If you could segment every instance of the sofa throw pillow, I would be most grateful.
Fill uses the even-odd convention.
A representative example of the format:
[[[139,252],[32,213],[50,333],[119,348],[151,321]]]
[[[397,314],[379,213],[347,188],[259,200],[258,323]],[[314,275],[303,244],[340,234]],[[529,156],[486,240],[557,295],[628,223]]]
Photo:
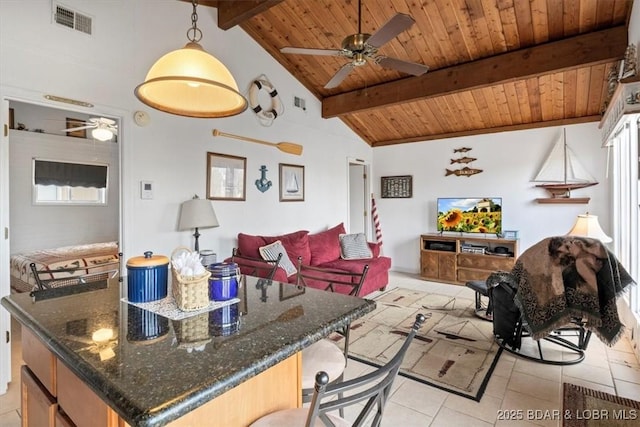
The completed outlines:
[[[372,258],[373,254],[368,244],[364,233],[357,233],[353,234],[341,234],[339,237],[341,254],[341,258],[346,260],[353,259],[365,259]]]
[[[328,262],[336,260],[340,258],[340,247],[339,238],[340,234],[346,234],[343,222],[331,228],[314,234],[309,234],[308,238],[311,256],[310,263],[312,266],[316,266],[324,264]]]
[[[297,272],[296,268],[289,257],[282,243],[278,240],[268,245],[260,247],[259,250],[261,257],[266,260],[273,260],[277,259],[278,255],[282,252],[282,257],[280,262],[279,267],[283,268],[287,274],[287,278]]]
[[[303,263],[308,264],[311,258],[311,255],[309,247],[308,232],[307,230],[300,230],[295,232],[276,236],[263,236],[265,242],[262,246],[270,244],[278,240],[280,240],[288,255],[294,264],[297,263],[298,257],[302,257]]]

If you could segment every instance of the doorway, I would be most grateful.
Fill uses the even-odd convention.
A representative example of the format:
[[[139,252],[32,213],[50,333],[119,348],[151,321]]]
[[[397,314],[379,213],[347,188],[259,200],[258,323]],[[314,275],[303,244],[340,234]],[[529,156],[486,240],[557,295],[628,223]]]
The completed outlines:
[[[107,113],[38,101],[41,96],[23,94],[1,98],[0,109],[4,129],[0,141],[0,228],[4,237],[0,243],[0,297],[10,294],[11,272],[9,267],[11,254],[32,249],[42,249],[88,243],[95,237],[95,242],[111,240],[122,242],[121,199],[121,153],[122,137],[120,112],[112,111]],[[97,206],[89,206],[85,203],[51,203],[48,207],[34,204],[32,198],[34,182],[33,167],[36,158],[58,161],[66,161],[70,164],[108,164],[107,196],[104,204]],[[11,378],[11,343],[10,339],[11,323],[9,314],[4,308],[0,308],[0,328],[3,338],[0,342],[0,395],[6,393],[9,382],[19,382],[19,378]],[[68,135],[66,129],[84,127],[73,120],[85,122],[91,117],[111,117],[117,129],[113,139],[109,141],[100,141],[93,137],[90,129],[80,129]],[[87,218],[95,218],[99,216],[101,227],[78,227],[78,223],[86,225]],[[87,234],[87,230],[95,230],[97,235]]]
[[[349,159],[348,166],[348,177],[349,182],[348,187],[348,202],[349,210],[348,233],[364,233],[368,240],[371,240],[370,205],[370,172],[369,174],[370,165],[363,160],[359,159]]]

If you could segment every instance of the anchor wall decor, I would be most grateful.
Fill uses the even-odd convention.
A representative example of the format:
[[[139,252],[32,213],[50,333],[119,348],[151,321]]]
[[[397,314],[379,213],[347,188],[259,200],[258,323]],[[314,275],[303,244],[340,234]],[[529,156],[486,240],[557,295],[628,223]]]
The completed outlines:
[[[266,178],[266,174],[267,170],[266,165],[262,165],[260,168],[261,174],[261,178],[256,180],[255,184],[258,190],[264,193],[265,192],[272,186],[272,182]]]

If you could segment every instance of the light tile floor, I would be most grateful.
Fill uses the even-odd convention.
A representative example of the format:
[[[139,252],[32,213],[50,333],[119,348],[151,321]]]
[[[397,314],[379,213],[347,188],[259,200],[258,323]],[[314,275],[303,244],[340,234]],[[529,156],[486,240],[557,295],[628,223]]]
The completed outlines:
[[[562,383],[567,382],[599,390],[619,396],[640,400],[640,364],[626,335],[611,349],[592,335],[583,363],[569,366],[554,366],[537,363],[503,352],[480,402],[476,402],[417,382],[403,377],[398,377],[394,385],[390,399],[386,407],[382,425],[407,427],[492,426],[500,427],[513,426],[561,426],[563,421],[556,419],[541,419],[546,410],[549,414],[562,413]],[[13,381],[9,386],[8,394],[0,396],[0,427],[20,427],[20,393],[19,370],[22,363],[19,330],[13,321],[12,370]],[[468,288],[425,281],[408,274],[392,273],[390,283],[394,286],[430,291],[471,299],[474,293]],[[347,379],[373,369],[367,365],[350,360],[347,369]],[[498,419],[507,410],[513,410],[518,417],[521,412],[524,419],[518,421]],[[629,421],[628,427],[640,425],[640,420]],[[354,416],[352,411],[347,411],[346,417]]]

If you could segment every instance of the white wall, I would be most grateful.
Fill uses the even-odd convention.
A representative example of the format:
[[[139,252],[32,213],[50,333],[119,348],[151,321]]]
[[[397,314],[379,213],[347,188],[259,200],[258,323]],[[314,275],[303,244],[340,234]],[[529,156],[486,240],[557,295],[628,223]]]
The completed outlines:
[[[73,245],[112,241],[118,240],[119,230],[119,181],[118,152],[116,144],[77,138],[13,130],[10,137],[10,178],[12,184],[10,188],[11,230],[12,236],[11,253]],[[79,206],[59,205],[55,206],[33,205],[32,198],[33,158],[71,162],[91,162],[109,164],[107,206]]]
[[[186,31],[191,25],[191,4],[177,1],[124,0],[98,1],[67,0],[64,5],[93,17],[94,35],[89,36],[51,24],[50,0],[0,1],[0,47],[2,51],[0,91],[4,97],[43,103],[42,94],[52,94],[91,102],[96,106],[90,110],[77,107],[80,112],[103,112],[122,117],[121,135],[125,259],[148,250],[168,255],[179,245],[193,246],[191,232],[176,232],[180,203],[196,194],[204,196],[206,185],[206,151],[247,157],[247,193],[245,202],[215,201],[214,205],[221,227],[201,230],[200,247],[214,249],[220,257],[230,255],[237,233],[281,233],[303,228],[314,231],[346,220],[348,214],[347,191],[348,171],[346,159],[352,156],[370,161],[372,150],[337,119],[320,119],[320,103],[238,27],[225,32],[217,29],[215,9],[200,6],[198,25],[204,34],[202,46],[226,64],[236,79],[241,91],[246,92],[252,80],[264,73],[277,89],[285,106],[285,113],[270,127],[261,127],[251,111],[227,119],[198,119],[175,116],[148,108],[136,99],[133,92],[155,60],[168,51],[181,47],[187,42]],[[306,186],[304,203],[279,203],[277,179],[278,162],[305,165]],[[286,154],[273,148],[220,137],[212,138],[212,128],[274,142],[289,141],[304,144],[304,154],[299,157]],[[265,193],[259,192],[253,184],[263,163],[274,186]],[[139,199],[140,180],[152,180],[155,186],[154,200]],[[148,111],[152,122],[146,127],[135,126],[130,117],[138,109]],[[292,108],[293,95],[306,98],[306,112]]]
[[[503,229],[519,231],[521,253],[528,247],[545,237],[565,234],[572,226],[577,215],[586,212],[597,215],[605,232],[609,232],[609,185],[605,177],[607,149],[600,148],[600,133],[597,123],[567,126],[566,131],[568,143],[584,166],[600,182],[596,186],[574,191],[571,195],[592,197],[589,204],[538,204],[535,199],[549,196],[544,190],[535,187],[530,180],[534,178],[563,128],[558,127],[457,138],[377,148],[373,150],[374,180],[377,207],[383,235],[385,254],[392,256],[394,270],[415,273],[419,273],[419,234],[436,232],[436,198],[441,197],[503,197]],[[379,197],[380,176],[413,175],[413,197],[409,199],[383,199]],[[484,171],[471,177],[445,176],[445,168],[458,169],[458,164],[451,164],[450,160],[459,157],[452,150],[463,147],[473,148],[467,155],[478,159],[470,165]]]

